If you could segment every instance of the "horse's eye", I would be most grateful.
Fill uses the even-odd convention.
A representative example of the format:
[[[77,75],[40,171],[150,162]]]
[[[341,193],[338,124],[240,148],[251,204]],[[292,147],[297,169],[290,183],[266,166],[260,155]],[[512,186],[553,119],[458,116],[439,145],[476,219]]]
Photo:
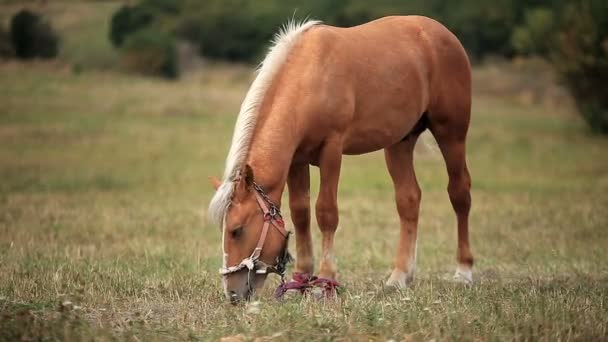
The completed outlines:
[[[232,230],[230,233],[232,237],[232,238],[237,239],[242,235],[244,226],[240,226],[237,228]]]

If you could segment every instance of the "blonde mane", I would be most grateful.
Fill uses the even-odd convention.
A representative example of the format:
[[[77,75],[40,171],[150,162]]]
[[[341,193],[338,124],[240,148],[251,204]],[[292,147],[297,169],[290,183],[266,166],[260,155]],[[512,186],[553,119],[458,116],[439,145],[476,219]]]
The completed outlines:
[[[277,73],[286,60],[289,53],[302,33],[321,22],[312,20],[298,22],[291,20],[285,24],[275,36],[268,53],[256,71],[257,75],[249,89],[240,109],[237,119],[222,181],[210,203],[208,211],[209,218],[214,222],[219,224],[223,220],[234,191],[234,181],[246,158],[249,150],[252,135],[255,128],[260,107],[266,92]]]

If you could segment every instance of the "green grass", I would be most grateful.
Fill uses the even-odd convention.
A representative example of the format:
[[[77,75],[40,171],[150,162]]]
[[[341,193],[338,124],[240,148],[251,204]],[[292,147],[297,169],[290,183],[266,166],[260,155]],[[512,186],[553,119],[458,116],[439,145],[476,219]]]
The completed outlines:
[[[473,180],[472,245],[476,258],[475,285],[468,289],[449,281],[455,266],[456,223],[446,192],[447,178],[440,154],[421,144],[416,156],[416,169],[423,192],[419,234],[417,280],[412,288],[398,292],[382,286],[389,273],[399,231],[391,184],[381,153],[346,158],[340,185],[340,226],[336,238],[339,278],[345,289],[336,301],[322,302],[307,298],[291,297],[280,303],[271,298],[278,279],[272,278],[253,304],[234,306],[225,303],[217,270],[221,264],[219,230],[205,220],[204,210],[212,192],[206,176],[220,175],[238,107],[247,88],[250,70],[238,66],[213,66],[173,83],[95,70],[114,60],[103,30],[93,29],[116,3],[74,4],[83,16],[61,15],[60,4],[49,4],[68,34],[61,61],[52,63],[0,63],[0,329],[0,340],[30,339],[57,340],[215,340],[232,335],[234,341],[265,337],[280,340],[431,340],[608,340],[608,327],[608,139],[589,134],[584,122],[561,101],[524,101],[512,90],[521,88],[523,75],[490,67],[478,68],[468,158]],[[93,64],[82,73],[74,73],[72,66],[86,60]],[[319,233],[314,225],[315,253],[319,253]],[[318,187],[317,169],[313,169],[313,193]]]

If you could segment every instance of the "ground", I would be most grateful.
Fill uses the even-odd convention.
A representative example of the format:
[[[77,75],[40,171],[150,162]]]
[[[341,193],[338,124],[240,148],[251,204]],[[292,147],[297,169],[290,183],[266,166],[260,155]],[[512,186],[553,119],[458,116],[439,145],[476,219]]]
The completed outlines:
[[[509,72],[497,72],[508,67],[482,66],[475,69],[476,88],[467,155],[473,180],[471,223],[471,241],[476,260],[473,286],[468,288],[449,280],[455,268],[456,233],[454,216],[446,193],[447,179],[442,159],[427,135],[416,153],[416,168],[423,194],[419,233],[417,278],[412,288],[398,291],[385,288],[399,231],[391,185],[381,153],[346,158],[339,186],[340,222],[335,244],[343,292],[332,302],[292,296],[279,303],[271,295],[279,280],[274,277],[251,304],[234,306],[224,302],[218,270],[222,262],[219,229],[205,220],[205,209],[213,191],[206,177],[221,174],[237,111],[251,77],[251,69],[242,66],[212,65],[175,83],[121,73],[77,67],[79,57],[74,53],[57,62],[0,62],[0,339],[198,340],[274,338],[278,340],[431,340],[508,340],[513,339],[608,340],[608,139],[592,135],[566,100],[533,89],[514,93],[500,83],[520,72],[522,80],[532,72],[511,65]],[[313,198],[318,185],[318,171],[313,169]],[[319,235],[315,224],[313,228],[317,256]],[[116,57],[106,51],[104,62]]]

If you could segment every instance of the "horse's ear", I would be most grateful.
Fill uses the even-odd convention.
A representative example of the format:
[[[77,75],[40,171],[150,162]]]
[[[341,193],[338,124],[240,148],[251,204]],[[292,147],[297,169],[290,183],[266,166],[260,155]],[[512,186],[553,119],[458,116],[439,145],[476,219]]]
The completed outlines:
[[[248,188],[252,187],[254,182],[254,175],[253,170],[250,165],[246,164],[244,169],[244,173],[243,177]]]
[[[253,170],[250,165],[245,165],[239,172],[237,187],[238,191],[236,192],[244,195],[253,188],[254,180],[254,175]],[[237,195],[236,199],[243,199]]]
[[[221,184],[221,182],[217,177],[211,176],[210,175],[209,179],[212,185],[216,191],[217,191]]]

